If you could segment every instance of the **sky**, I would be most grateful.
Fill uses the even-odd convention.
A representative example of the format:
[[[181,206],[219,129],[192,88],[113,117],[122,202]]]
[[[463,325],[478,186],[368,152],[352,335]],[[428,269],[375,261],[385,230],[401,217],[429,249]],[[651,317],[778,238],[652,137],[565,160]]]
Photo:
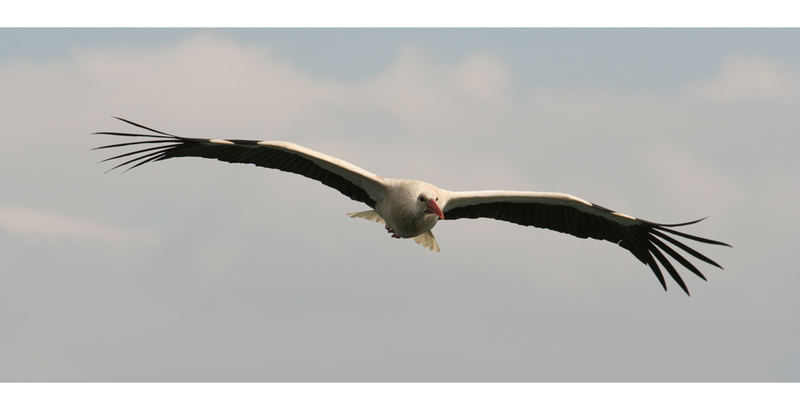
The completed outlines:
[[[791,29],[0,29],[0,142],[0,324],[0,381],[800,381],[799,280],[796,267],[800,165],[800,31]],[[121,116],[165,131],[192,137],[287,140],[327,153],[384,176],[424,180],[450,190],[502,189],[565,192],[636,217],[668,223],[711,217],[683,231],[732,244],[733,248],[699,244],[696,248],[726,268],[701,267],[709,282],[680,270],[693,296],[687,297],[673,281],[665,293],[648,268],[615,244],[484,219],[440,222],[434,230],[442,251],[434,254],[409,240],[390,239],[381,225],[345,216],[366,208],[317,182],[272,170],[194,158],[163,161],[128,172],[107,172],[106,154],[89,148],[123,140],[92,132],[132,130],[110,116]]]

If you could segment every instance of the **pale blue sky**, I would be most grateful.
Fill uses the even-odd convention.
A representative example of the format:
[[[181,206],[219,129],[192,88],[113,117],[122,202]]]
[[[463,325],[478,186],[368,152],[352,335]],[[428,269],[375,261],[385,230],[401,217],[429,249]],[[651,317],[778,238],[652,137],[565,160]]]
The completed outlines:
[[[476,50],[487,50],[511,64],[516,79],[530,85],[555,85],[567,87],[608,88],[625,91],[673,91],[685,82],[705,78],[712,75],[726,56],[736,54],[777,56],[796,64],[800,55],[800,47],[794,39],[795,29],[540,29],[526,32],[511,28],[474,30],[442,29],[373,29],[376,34],[364,36],[362,29],[146,29],[103,29],[100,36],[97,29],[6,29],[0,49],[0,61],[22,58],[31,58],[44,61],[66,57],[72,51],[98,48],[123,47],[134,49],[164,45],[187,38],[201,31],[222,33],[246,44],[252,44],[267,48],[290,60],[298,66],[316,75],[343,81],[354,81],[385,69],[392,61],[399,47],[405,44],[423,45],[443,61],[455,61]],[[586,70],[586,63],[592,63],[592,70]]]
[[[0,322],[6,330],[0,344],[0,380],[415,381],[798,381],[800,374],[796,247],[800,138],[800,30],[722,30],[512,30],[336,30],[1,29],[0,34],[0,110],[3,116],[0,186]],[[180,135],[289,140],[335,155],[384,176],[424,179],[448,189],[515,189],[566,192],[632,215],[665,223],[712,216],[685,231],[731,243],[735,248],[697,247],[726,268],[703,267],[709,282],[683,275],[693,295],[687,299],[672,282],[666,294],[646,267],[618,246],[489,220],[443,222],[435,230],[442,252],[434,255],[410,241],[390,240],[381,226],[344,216],[364,207],[313,181],[269,170],[198,159],[170,160],[123,174],[105,173],[104,154],[86,150],[117,139],[89,135],[95,131],[129,129],[109,116],[118,115]]]

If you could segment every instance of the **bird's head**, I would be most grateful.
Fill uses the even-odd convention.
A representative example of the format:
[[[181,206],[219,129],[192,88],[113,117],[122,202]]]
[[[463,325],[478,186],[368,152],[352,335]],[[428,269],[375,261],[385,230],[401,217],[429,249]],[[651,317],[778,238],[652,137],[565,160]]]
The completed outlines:
[[[445,219],[442,211],[437,203],[439,199],[436,195],[432,193],[427,191],[423,191],[418,195],[416,200],[418,209],[419,209],[421,214],[426,216],[429,214],[435,215],[440,219]]]

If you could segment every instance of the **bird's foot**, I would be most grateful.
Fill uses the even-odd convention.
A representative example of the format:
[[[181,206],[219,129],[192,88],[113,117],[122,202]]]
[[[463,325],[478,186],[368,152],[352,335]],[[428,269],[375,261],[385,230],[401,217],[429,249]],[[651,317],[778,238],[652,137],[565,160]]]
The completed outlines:
[[[387,224],[385,224],[385,228],[387,231],[388,232],[392,234],[391,237],[394,238],[402,238]]]

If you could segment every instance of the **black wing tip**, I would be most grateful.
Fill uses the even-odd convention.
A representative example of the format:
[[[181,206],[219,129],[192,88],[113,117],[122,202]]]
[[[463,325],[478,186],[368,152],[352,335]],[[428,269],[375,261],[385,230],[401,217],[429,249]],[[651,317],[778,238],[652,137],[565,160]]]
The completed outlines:
[[[128,124],[136,126],[142,128],[146,128],[144,129],[148,128],[131,120],[129,120],[119,116],[115,116],[113,115],[110,117]]]
[[[93,132],[89,135],[117,135],[113,132],[107,131],[101,131],[97,132]]]
[[[679,282],[679,285],[687,297],[691,297],[691,294],[688,288],[689,287],[682,286],[681,287]],[[665,293],[668,293],[668,289],[666,285],[666,284],[665,280],[664,282],[660,282]]]
[[[137,126],[141,126],[140,125],[135,123],[132,121],[119,116],[111,115],[111,118],[113,118],[117,120],[122,121],[129,124]]]
[[[664,277],[657,276],[658,280],[662,287],[665,292],[668,292],[668,287],[667,289],[666,281],[662,278]]]
[[[110,116],[113,118],[126,123],[132,125],[136,127],[160,134],[164,136],[179,138],[178,136],[168,133],[151,128],[135,122],[118,116]]]
[[[652,225],[652,229],[653,228],[667,232],[689,239],[704,243],[723,246],[732,247],[730,244],[723,242],[693,235],[671,229],[670,227],[683,226],[696,223],[708,218],[706,217],[697,220],[679,224],[662,224],[647,222]]]
[[[642,220],[646,225],[645,230],[651,233],[649,240],[654,252],[653,256],[648,255],[648,264],[656,275],[666,292],[666,287],[662,279],[663,275],[653,257],[660,262],[687,296],[691,296],[690,290],[669,260],[662,260],[667,257],[660,252],[659,248],[674,258],[677,262],[702,279],[707,282],[708,278],[688,260],[666,243],[660,241],[657,237],[662,238],[686,252],[707,263],[720,269],[725,270],[720,264],[672,237],[668,234],[708,244],[719,245],[734,248],[730,244],[681,232],[671,228],[697,224],[711,216],[704,217],[686,222],[670,224],[655,223],[648,221]]]
[[[123,170],[124,173],[147,163],[163,159],[166,151],[175,146],[173,145],[163,146],[164,143],[180,142],[182,138],[175,135],[156,130],[121,117],[113,115],[110,117],[131,125],[151,132],[158,135],[140,133],[103,131],[93,133],[90,135],[101,135],[154,138],[151,140],[107,145],[91,148],[90,151],[111,148],[142,144],[155,144],[156,146],[126,153],[101,160],[99,163],[103,163],[108,161],[138,154],[144,152],[148,153],[123,162],[105,171],[104,174],[111,172],[126,165],[132,164],[128,168]]]
[[[688,287],[681,286],[681,288],[687,297],[691,297],[691,294],[688,288]]]
[[[719,241],[709,239],[705,238],[701,238],[693,236],[689,236],[680,232],[677,232],[667,228],[686,226],[698,223],[704,221],[712,215],[707,215],[707,216],[694,220],[688,222],[667,224],[665,223],[658,223],[647,221],[643,221],[652,225],[657,228],[661,228],[666,231],[686,237],[690,239],[698,240],[706,243],[730,247],[733,248],[733,246],[727,243]]]
[[[677,227],[690,225],[698,223],[710,217],[710,215],[707,215],[707,216],[694,220],[686,222],[678,223],[673,223],[669,224],[663,223],[652,223],[659,226],[672,227]]]
[[[155,144],[156,146],[111,157],[100,161],[102,163],[111,160],[125,157],[148,151],[155,151],[129,160],[115,166],[105,171],[104,174],[129,164],[134,163],[122,172],[124,173],[144,164],[165,158],[164,152],[175,146],[173,145],[164,146],[160,144],[184,141],[184,138],[148,127],[122,117],[112,115],[111,118],[121,121],[138,128],[152,132],[153,134],[130,132],[119,132],[105,131],[95,132],[90,135],[107,135],[112,136],[135,137],[152,138],[151,140],[107,145],[91,148],[90,151],[111,148],[143,144]]]

